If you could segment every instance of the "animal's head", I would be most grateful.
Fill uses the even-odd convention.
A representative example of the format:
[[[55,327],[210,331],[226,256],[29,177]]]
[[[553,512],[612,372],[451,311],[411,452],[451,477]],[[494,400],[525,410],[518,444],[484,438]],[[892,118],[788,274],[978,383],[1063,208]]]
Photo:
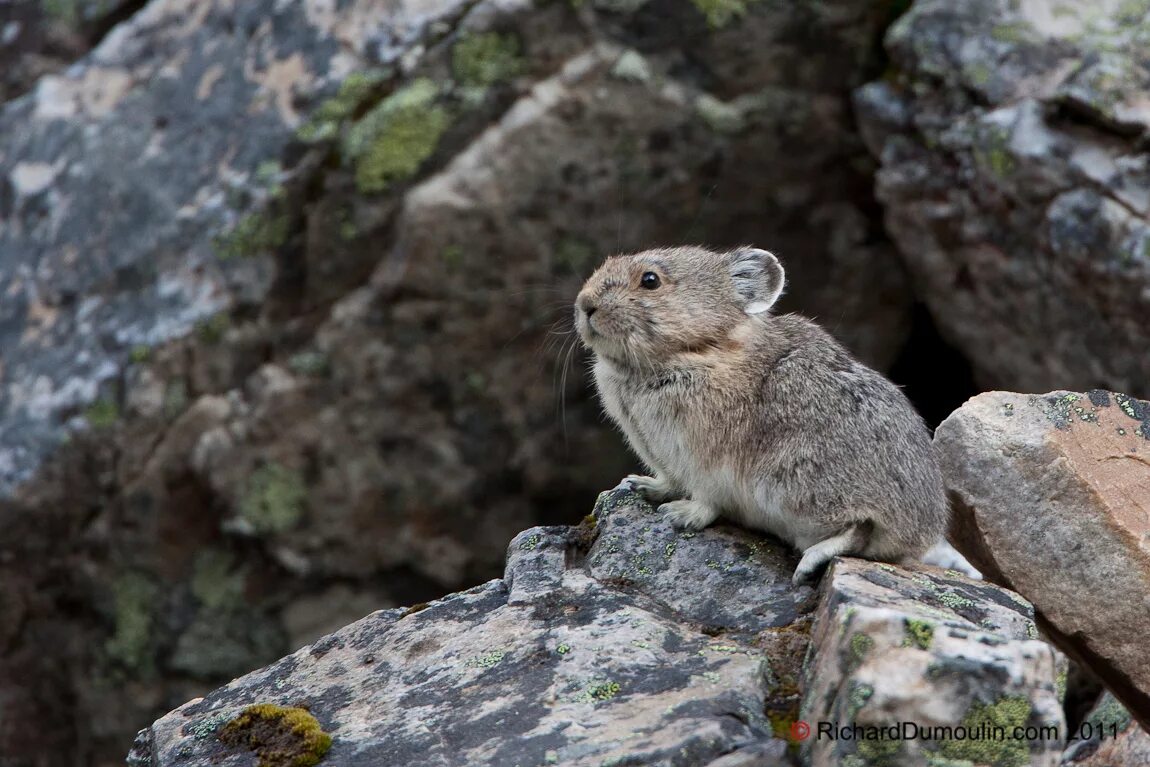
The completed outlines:
[[[585,345],[597,354],[621,364],[637,367],[655,367],[676,353],[721,346],[748,316],[763,314],[773,306],[783,291],[785,279],[783,267],[770,252],[746,246],[718,254],[700,247],[678,247],[609,257],[589,278],[578,295],[575,306],[575,325]]]

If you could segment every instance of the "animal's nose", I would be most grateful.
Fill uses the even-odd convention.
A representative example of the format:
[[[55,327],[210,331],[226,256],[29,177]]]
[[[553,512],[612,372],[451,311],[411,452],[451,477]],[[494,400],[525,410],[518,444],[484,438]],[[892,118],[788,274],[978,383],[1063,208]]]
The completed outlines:
[[[596,311],[597,307],[593,301],[585,296],[579,299],[579,307],[586,317],[589,320]]]

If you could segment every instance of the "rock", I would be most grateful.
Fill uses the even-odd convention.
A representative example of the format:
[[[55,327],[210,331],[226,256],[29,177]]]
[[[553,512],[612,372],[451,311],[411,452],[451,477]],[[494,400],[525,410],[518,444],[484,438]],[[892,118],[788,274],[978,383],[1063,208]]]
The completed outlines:
[[[1133,767],[1150,763],[1150,735],[1134,721],[1129,712],[1109,692],[1105,692],[1095,707],[1078,727],[1074,739],[1065,751],[1062,763],[1063,767],[1074,765],[1081,767]]]
[[[177,701],[282,655],[345,623],[363,603],[383,607],[426,600],[498,575],[507,538],[527,526],[579,519],[600,489],[633,466],[620,438],[602,424],[566,325],[581,278],[606,253],[660,242],[768,243],[788,262],[790,307],[826,318],[854,349],[880,368],[895,357],[905,337],[910,290],[892,246],[872,222],[871,162],[856,134],[846,96],[882,65],[874,43],[889,20],[889,6],[846,1],[720,7],[677,0],[644,3],[342,2],[203,4],[155,0],[104,36],[92,53],[0,108],[0,555],[0,578],[20,620],[0,619],[0,695],[0,754],[58,754],[63,765],[118,758],[127,734]],[[309,622],[299,616],[339,584],[348,588],[349,605]],[[51,733],[52,746],[19,737],[31,727]]]
[[[648,504],[622,486],[602,495],[594,513],[578,527],[539,527],[522,532],[510,543],[504,577],[427,604],[377,612],[263,669],[178,708],[140,732],[128,762],[135,767],[228,763],[235,749],[218,736],[251,706],[306,708],[332,741],[322,763],[331,767],[354,764],[507,765],[673,764],[742,767],[796,764],[796,753],[786,747],[799,713],[800,680],[807,717],[843,718],[849,687],[860,721],[900,717],[938,724],[957,724],[981,713],[995,722],[1062,725],[1057,679],[1066,661],[1036,636],[1029,603],[1003,589],[930,567],[904,568],[852,559],[837,559],[825,579],[812,645],[809,631],[816,591],[789,583],[798,556],[776,541],[724,524],[696,533],[677,532]],[[1032,764],[1056,764],[1062,742],[1057,738],[1034,748]],[[978,756],[963,743],[948,753],[960,760]],[[851,764],[851,754],[834,763],[816,749],[814,764]],[[1020,764],[1016,748],[996,764]],[[859,699],[864,680],[871,692]]]
[[[140,765],[207,765],[233,752],[217,735],[250,704],[304,705],[333,738],[322,764],[538,764],[595,765],[624,757],[637,764],[762,764],[761,758],[783,759],[785,744],[773,738],[768,712],[788,678],[793,686],[800,656],[770,657],[761,640],[772,632],[804,632],[813,590],[789,588],[789,574],[797,558],[747,532],[721,527],[693,536],[676,532],[631,491],[620,489],[602,496],[595,519],[578,528],[531,528],[511,541],[505,578],[418,607],[377,612],[268,667],[183,706],[141,732],[129,763]],[[743,599],[720,616],[702,595],[710,593]]]
[[[1144,725],[1150,721],[1150,656],[1145,638],[1150,632],[1150,617],[1146,596],[1150,589],[1150,403],[1115,393],[1095,390],[1085,394],[1058,391],[1043,396],[995,392],[975,396],[939,426],[935,437],[954,510],[950,539],[989,580],[1016,591],[1034,603],[1042,630],[1065,652],[1093,671]]]
[[[0,7],[0,104],[25,92],[42,76],[61,70],[92,48],[114,24],[129,16],[144,3],[140,0],[6,0]]]
[[[981,387],[1031,391],[1102,386],[1150,397],[1150,357],[1130,351],[1146,348],[1150,335],[1150,181],[1142,146],[1150,121],[1145,95],[1150,75],[1140,63],[1148,36],[1147,2],[1056,4],[985,0],[957,4],[941,0],[918,0],[885,36],[892,67],[884,79],[861,88],[854,98],[864,138],[881,164],[876,183],[886,223],[940,332],[970,359]]]
[[[845,558],[835,562],[825,578],[812,633],[812,660],[805,673],[802,718],[811,729],[805,752],[815,767],[854,764],[919,765],[935,759],[1002,765],[1058,765],[1066,727],[1060,702],[1067,669],[1066,658],[1038,637],[1030,604],[1013,593],[954,572],[919,566],[910,570]],[[1003,735],[981,735],[995,727],[1004,727]],[[868,726],[887,734],[868,739]],[[971,735],[964,737],[954,734],[960,726]]]

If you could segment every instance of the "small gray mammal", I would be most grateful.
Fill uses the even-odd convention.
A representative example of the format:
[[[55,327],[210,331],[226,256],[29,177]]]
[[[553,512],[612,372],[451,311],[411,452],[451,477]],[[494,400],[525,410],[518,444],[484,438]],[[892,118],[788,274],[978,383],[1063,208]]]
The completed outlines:
[[[699,530],[724,517],[773,534],[803,551],[794,582],[809,580],[835,555],[852,555],[892,562],[916,560],[944,534],[949,512],[940,471],[927,426],[897,386],[853,358],[846,349],[812,321],[796,315],[774,315],[769,312],[784,290],[784,269],[772,253],[747,246],[719,254],[700,247],[678,247],[609,257],[586,282],[575,303],[575,322],[582,341],[594,354],[594,376],[604,408],[653,475],[627,477],[632,487],[658,506],[676,527]]]

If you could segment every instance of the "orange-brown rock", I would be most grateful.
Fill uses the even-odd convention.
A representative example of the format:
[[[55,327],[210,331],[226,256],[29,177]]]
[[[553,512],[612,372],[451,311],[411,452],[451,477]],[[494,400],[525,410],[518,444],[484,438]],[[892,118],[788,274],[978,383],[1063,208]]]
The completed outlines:
[[[1060,391],[1042,395],[989,392],[971,399],[938,427],[936,437],[954,510],[951,529],[952,542],[989,579],[1021,593],[1035,605],[1040,627],[1065,651],[1094,670],[1145,727],[1150,719],[1150,403],[1102,390],[1081,394]]]

